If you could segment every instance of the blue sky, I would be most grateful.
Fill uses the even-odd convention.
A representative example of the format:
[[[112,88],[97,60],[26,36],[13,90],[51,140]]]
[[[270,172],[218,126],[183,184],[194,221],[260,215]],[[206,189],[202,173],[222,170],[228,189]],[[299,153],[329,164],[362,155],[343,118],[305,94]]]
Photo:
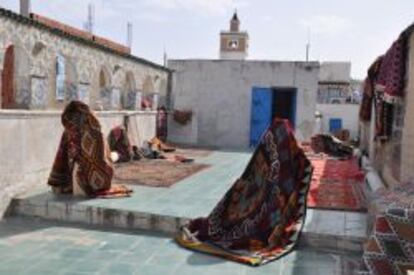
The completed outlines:
[[[248,31],[250,36],[249,59],[291,60],[304,60],[308,29],[311,34],[311,59],[322,61],[352,61],[352,76],[356,78],[364,78],[366,69],[375,58],[384,52],[403,29],[414,21],[414,0],[408,0],[293,0],[289,1],[275,0],[104,0],[32,0],[32,11],[61,21],[80,28],[86,20],[88,2],[94,2],[96,13],[95,33],[122,43],[126,42],[126,25],[129,20],[134,26],[133,54],[160,63],[162,62],[163,51],[165,47],[169,58],[218,58],[219,40],[219,31],[228,28],[229,20],[235,8],[237,8],[242,29]],[[0,6],[18,11],[18,0],[0,0]]]

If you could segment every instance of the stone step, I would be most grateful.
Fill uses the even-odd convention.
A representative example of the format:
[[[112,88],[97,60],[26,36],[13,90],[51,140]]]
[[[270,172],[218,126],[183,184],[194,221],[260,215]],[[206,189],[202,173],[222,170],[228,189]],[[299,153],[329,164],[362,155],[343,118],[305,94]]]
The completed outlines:
[[[97,226],[101,226],[105,228],[115,228],[133,230],[137,229],[170,234],[175,234],[179,231],[180,227],[186,223],[190,219],[183,217],[172,216],[155,213],[134,211],[125,209],[117,209],[108,207],[96,206],[90,206],[79,204],[78,200],[65,197],[56,197],[54,200],[48,200],[43,202],[17,198],[12,200],[8,213],[9,216],[24,216],[41,218],[45,220],[64,222]]]
[[[77,199],[70,196],[55,196],[49,192],[34,196],[14,198],[8,211],[8,216],[20,216],[35,217],[47,220],[84,225],[101,227],[107,229],[146,230],[153,232],[164,233],[172,236],[178,233],[180,228],[192,218],[183,214],[169,215],[164,215],[156,211],[152,212],[147,210],[141,211],[134,209],[110,207],[112,200],[108,200],[107,206],[102,203],[96,205],[82,203],[86,200]],[[363,242],[366,238],[366,214],[349,212],[308,209],[305,225],[303,229],[300,244],[301,246],[323,251],[361,252]]]

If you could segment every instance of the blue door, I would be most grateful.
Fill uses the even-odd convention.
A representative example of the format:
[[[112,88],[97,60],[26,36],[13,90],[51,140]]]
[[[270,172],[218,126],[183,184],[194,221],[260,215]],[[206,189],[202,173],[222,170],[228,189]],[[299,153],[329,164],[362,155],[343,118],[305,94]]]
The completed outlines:
[[[251,116],[250,146],[256,146],[260,141],[260,139],[265,130],[268,128],[271,122],[272,112],[272,88],[265,88],[253,87],[252,93]]]
[[[342,119],[338,118],[331,118],[329,121],[329,129],[330,133],[336,133],[337,131],[342,129]]]

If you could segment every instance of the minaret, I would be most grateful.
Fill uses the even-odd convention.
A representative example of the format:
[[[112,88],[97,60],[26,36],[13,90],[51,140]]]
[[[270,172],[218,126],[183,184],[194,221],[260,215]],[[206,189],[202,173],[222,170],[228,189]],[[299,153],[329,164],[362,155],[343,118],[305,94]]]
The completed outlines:
[[[233,16],[230,22],[230,31],[233,32],[239,32],[240,22],[237,15],[237,10],[233,15]]]
[[[240,21],[237,14],[237,11],[235,11],[230,21],[230,31],[222,31],[220,34],[220,59],[225,59],[238,60],[247,58],[248,46],[248,33],[245,31],[240,31]]]

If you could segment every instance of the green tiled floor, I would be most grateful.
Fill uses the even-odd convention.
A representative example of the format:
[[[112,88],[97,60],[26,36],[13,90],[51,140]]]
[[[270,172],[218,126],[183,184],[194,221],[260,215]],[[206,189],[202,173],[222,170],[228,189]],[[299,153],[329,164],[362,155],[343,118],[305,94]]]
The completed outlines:
[[[248,152],[235,152],[215,151],[207,157],[196,159],[197,162],[212,165],[207,169],[203,170],[177,183],[169,188],[156,188],[134,185],[131,186],[134,191],[132,197],[128,198],[109,200],[105,199],[83,200],[79,200],[77,205],[82,206],[90,206],[110,208],[125,210],[145,212],[156,214],[179,216],[193,218],[207,215],[231,185],[241,174],[252,154]],[[32,201],[39,200],[43,202],[54,199],[46,185],[39,190],[23,195]]]
[[[169,238],[158,235],[147,235],[142,232],[108,231],[100,231],[89,228],[62,227],[57,224],[41,222],[34,220],[11,219],[6,222],[0,222],[0,274],[28,274],[32,275],[39,274],[45,275],[50,274],[133,274],[148,275],[155,274],[159,275],[212,274],[218,275],[223,274],[236,275],[261,274],[283,275],[296,274],[342,274],[343,263],[353,259],[333,254],[319,253],[307,250],[298,250],[279,260],[261,267],[251,267],[227,261],[214,257],[186,250],[179,247]]]

